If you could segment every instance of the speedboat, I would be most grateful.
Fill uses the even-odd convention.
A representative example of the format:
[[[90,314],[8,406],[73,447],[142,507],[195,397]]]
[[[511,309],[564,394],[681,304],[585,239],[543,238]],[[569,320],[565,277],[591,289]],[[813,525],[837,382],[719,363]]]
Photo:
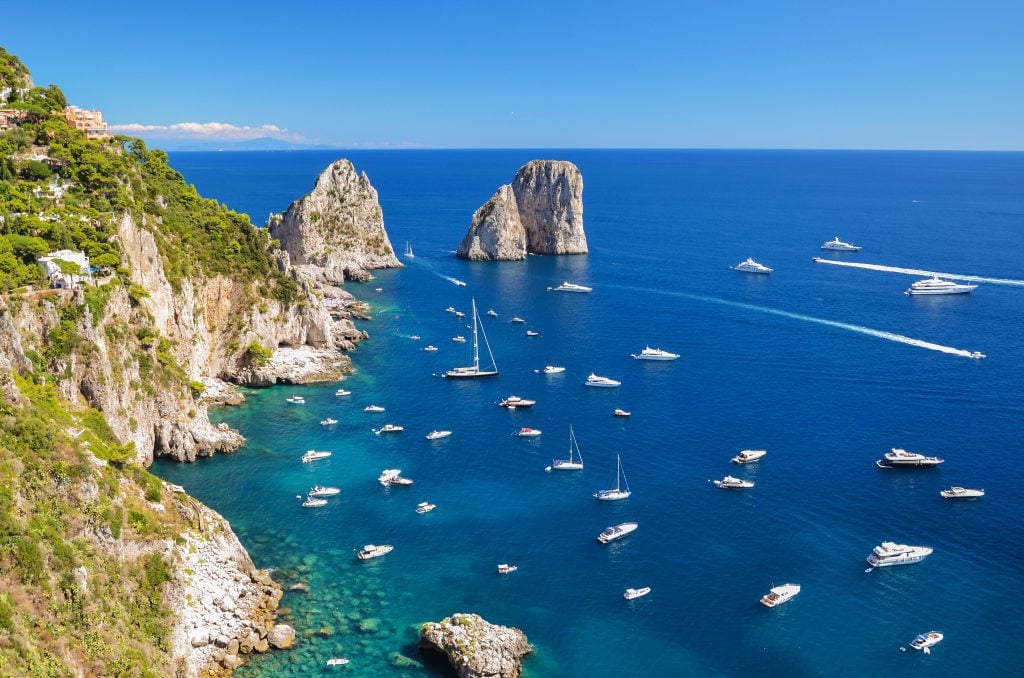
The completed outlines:
[[[362,560],[366,560],[376,558],[385,555],[393,550],[393,545],[370,545],[364,545],[363,549],[357,554],[357,557]]]
[[[348,664],[349,660],[343,657],[341,658],[332,658],[326,661],[326,666],[339,666]]]
[[[378,481],[381,485],[386,487],[392,484],[396,479],[400,477],[401,469],[385,469],[378,478]]]
[[[456,312],[456,309],[453,307],[450,306],[446,308],[446,312],[455,314],[454,313]]]
[[[390,485],[405,486],[410,486],[415,483],[413,480],[405,477],[397,476],[390,481]]]
[[[364,412],[371,413],[380,413],[385,411],[385,408],[383,406],[369,405],[364,408]]]
[[[460,311],[456,311],[455,314],[457,318],[461,318],[465,317],[465,313]]]
[[[576,440],[572,426],[570,424],[569,449],[569,459],[557,459],[552,462],[551,468],[555,470],[583,470],[584,466],[578,444]]]
[[[760,274],[769,274],[774,270],[759,263],[748,257],[746,260],[733,267],[734,270],[744,272]]]
[[[302,502],[302,506],[308,508],[313,508],[325,506],[329,502],[325,499],[309,496]]]
[[[946,499],[970,499],[983,497],[985,494],[985,489],[973,489],[956,486],[940,491],[941,496]]]
[[[498,316],[497,312],[492,309],[489,309],[485,314],[491,317],[496,317]]]
[[[860,251],[862,247],[841,241],[837,235],[833,240],[825,242],[821,247],[822,250],[843,251],[853,252]]]
[[[452,338],[453,343],[454,342],[461,343],[465,343],[466,341],[465,337],[460,335]]]
[[[631,357],[637,360],[662,361],[668,361],[678,359],[681,355],[655,348],[645,347],[640,354],[631,354]]]
[[[762,604],[768,607],[773,607],[786,602],[796,596],[801,590],[800,585],[788,583],[780,586],[771,588],[768,594],[764,595],[760,600]]]
[[[739,464],[745,464],[755,462],[766,455],[766,450],[744,450],[730,460],[733,462]]]
[[[511,319],[510,322],[515,323],[525,323],[525,320],[516,316]]]
[[[379,429],[374,430],[375,435],[380,435],[386,433],[393,433],[402,432],[405,428],[402,426],[390,424],[386,424]]]
[[[876,464],[881,468],[908,467],[932,467],[943,463],[944,459],[933,457],[911,452],[898,448],[892,448],[891,452],[885,453],[882,459],[877,460]]]
[[[515,565],[505,564],[499,564],[497,567],[497,573],[502,574],[506,574],[514,572],[519,568]]]
[[[427,502],[421,502],[417,505],[416,512],[418,514],[424,514],[429,512],[435,509],[437,505]]]
[[[945,638],[942,633],[935,631],[919,634],[915,638],[909,645],[916,650],[922,650],[925,654],[930,654],[930,648],[941,642]]]
[[[294,395],[286,399],[287,402],[295,404],[305,404],[305,400],[303,396]]]
[[[421,350],[429,352],[434,352],[438,350],[438,348],[437,347],[432,345],[428,345]]]
[[[452,431],[446,430],[433,430],[426,435],[426,439],[432,441],[442,439],[452,435]]]
[[[600,543],[605,544],[623,538],[637,529],[638,524],[634,522],[627,522],[609,527],[602,531],[597,538]]]
[[[332,453],[328,451],[309,450],[301,456],[301,460],[303,463],[307,463],[330,457]]]
[[[633,600],[642,597],[646,595],[651,592],[651,587],[644,587],[637,589],[631,588],[627,588],[623,596],[625,600]]]
[[[326,426],[333,425],[338,423],[338,420],[329,417],[320,421],[320,425]]]
[[[464,287],[467,285],[464,281],[456,279],[451,280],[456,286],[460,286]]]
[[[325,497],[334,496],[340,493],[340,488],[325,486],[314,486],[308,493],[308,497]]]
[[[578,293],[587,293],[592,292],[592,288],[566,281],[554,287],[548,286],[547,291],[573,292]]]
[[[631,412],[624,410],[620,408],[616,408],[614,411],[614,416],[619,417],[631,417]]]
[[[510,409],[525,408],[529,408],[536,404],[535,400],[526,399],[513,395],[502,400],[499,404],[501,407],[505,407]]]
[[[344,389],[338,389],[335,394],[337,396],[347,396],[351,395],[351,391]]]
[[[973,359],[983,359],[987,357],[986,354],[983,353],[979,351],[972,351],[969,357]]]
[[[631,494],[621,463],[621,457],[617,454],[617,469],[616,484],[615,488],[600,490],[593,495],[596,499],[604,501],[611,501],[627,499]]]
[[[975,285],[959,284],[951,281],[943,280],[936,276],[931,278],[915,282],[904,293],[911,296],[922,295],[948,295],[969,293],[978,287]]]
[[[867,562],[873,567],[883,567],[918,563],[933,552],[932,547],[904,545],[886,541],[875,547],[872,552],[867,558]]]
[[[596,387],[613,388],[621,385],[621,382],[607,377],[602,377],[593,373],[586,379],[585,386]]]
[[[534,337],[539,336],[539,332],[537,332],[533,330],[527,330],[525,334],[529,337]]]
[[[518,431],[517,435],[520,437],[534,437],[542,435],[542,430],[534,429],[527,427],[523,427]]]
[[[543,373],[548,375],[553,374],[557,374],[564,373],[566,368],[558,366],[546,365],[543,370]]]
[[[717,486],[722,489],[748,489],[754,486],[753,482],[742,480],[728,475],[723,478],[724,479],[711,481]]]

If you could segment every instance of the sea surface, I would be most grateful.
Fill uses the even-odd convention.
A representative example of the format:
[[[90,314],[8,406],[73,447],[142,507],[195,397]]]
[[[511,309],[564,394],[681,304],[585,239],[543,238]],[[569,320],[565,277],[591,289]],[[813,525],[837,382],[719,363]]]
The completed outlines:
[[[240,451],[184,465],[158,460],[153,469],[226,516],[259,566],[275,568],[283,583],[305,582],[309,592],[286,594],[282,603],[303,640],[297,649],[257,658],[242,675],[305,676],[333,671],[355,676],[446,675],[416,652],[418,624],[464,610],[523,629],[537,650],[524,664],[528,677],[641,675],[940,676],[1011,674],[1021,669],[1024,590],[1024,285],[982,283],[970,296],[911,298],[902,292],[920,276],[817,264],[812,257],[1007,279],[1024,279],[1024,154],[859,152],[514,150],[450,151],[174,153],[170,163],[201,191],[260,222],[310,190],[319,172],[337,157],[349,157],[377,189],[395,250],[411,243],[416,257],[349,290],[372,305],[373,320],[359,323],[372,337],[351,354],[357,372],[341,384],[354,394],[336,398],[337,383],[252,391],[244,405],[211,413],[247,436]],[[469,263],[453,256],[475,210],[531,158],[571,159],[582,170],[589,256],[531,257],[522,262]],[[482,319],[501,376],[461,383],[439,378],[442,370],[469,363],[471,346],[451,341],[471,331],[445,307],[468,311],[472,300],[499,315]],[[920,564],[864,571],[871,548],[883,540],[931,546],[935,553]],[[894,446],[942,457],[947,462],[931,470],[880,470],[874,461]],[[567,453],[570,423],[581,445],[585,471],[547,473],[544,467]],[[617,453],[634,494],[624,502],[598,502],[591,494],[613,484]],[[343,488],[323,509],[302,509],[298,497],[318,482]],[[771,586],[800,583],[800,596],[773,610],[757,603]],[[640,523],[631,537],[604,547],[595,538],[605,527],[626,521]],[[940,630],[947,638],[928,656],[907,647],[917,633]],[[682,354],[674,363],[638,362],[629,357],[649,345]],[[938,492],[954,484],[987,490],[979,501],[945,501]],[[756,482],[748,492],[722,491],[708,481],[731,473]],[[399,468],[415,485],[384,490],[375,480],[384,468]],[[818,247],[836,234],[865,248],[857,254],[824,253]],[[368,542],[396,546],[386,558],[360,563],[354,552]],[[729,270],[748,255],[776,270],[767,277]],[[510,393],[538,400],[533,410],[508,412],[496,403]],[[745,447],[769,450],[759,463],[739,468],[728,460]],[[546,292],[563,279],[594,287],[592,295]],[[583,387],[591,371],[623,382],[616,390]],[[301,464],[306,449],[332,450],[329,460]],[[401,434],[377,436],[371,430],[387,422],[405,426]],[[624,588],[652,586],[646,598],[623,601]],[[447,440],[429,443],[424,434],[441,427],[455,432]],[[348,667],[327,670],[323,663],[336,655],[350,658]],[[523,425],[543,430],[539,439],[515,437]],[[567,367],[561,376],[538,373],[547,363]],[[496,575],[497,563],[519,565],[512,575]],[[417,503],[430,500],[438,509],[417,516]],[[368,403],[387,407],[384,414],[365,414]],[[616,406],[633,412],[628,420],[612,416]],[[305,406],[285,402],[292,393],[306,397]]]

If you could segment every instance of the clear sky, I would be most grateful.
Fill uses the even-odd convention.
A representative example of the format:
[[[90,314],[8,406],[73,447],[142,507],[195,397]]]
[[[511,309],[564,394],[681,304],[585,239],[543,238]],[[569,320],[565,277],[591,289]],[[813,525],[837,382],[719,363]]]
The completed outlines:
[[[59,83],[74,104],[102,109],[108,122],[151,138],[226,141],[265,136],[342,147],[648,147],[979,149],[1024,150],[1024,0],[836,1],[712,0],[665,2],[627,0],[466,2],[362,0],[207,2],[48,2],[0,1],[0,44],[23,58],[39,84]]]

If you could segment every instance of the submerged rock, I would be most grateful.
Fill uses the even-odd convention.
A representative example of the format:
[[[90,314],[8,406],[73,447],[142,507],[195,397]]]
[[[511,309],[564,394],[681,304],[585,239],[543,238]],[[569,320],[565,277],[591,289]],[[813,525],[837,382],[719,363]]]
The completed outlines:
[[[516,628],[491,624],[476,614],[457,613],[438,622],[430,622],[423,624],[420,630],[420,648],[445,654],[454,670],[462,678],[518,678],[521,674],[521,657],[533,651],[524,633]]]

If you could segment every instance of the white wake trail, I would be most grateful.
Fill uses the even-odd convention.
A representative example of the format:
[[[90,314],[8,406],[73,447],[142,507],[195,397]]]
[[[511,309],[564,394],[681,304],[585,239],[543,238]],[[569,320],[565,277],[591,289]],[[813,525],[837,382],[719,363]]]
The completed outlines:
[[[995,278],[979,276],[938,272],[920,269],[904,268],[867,263],[840,261],[815,257],[814,261],[819,263],[872,270],[930,277],[935,276],[946,279],[989,283],[994,284],[1024,287],[1024,280],[1016,279]]]

